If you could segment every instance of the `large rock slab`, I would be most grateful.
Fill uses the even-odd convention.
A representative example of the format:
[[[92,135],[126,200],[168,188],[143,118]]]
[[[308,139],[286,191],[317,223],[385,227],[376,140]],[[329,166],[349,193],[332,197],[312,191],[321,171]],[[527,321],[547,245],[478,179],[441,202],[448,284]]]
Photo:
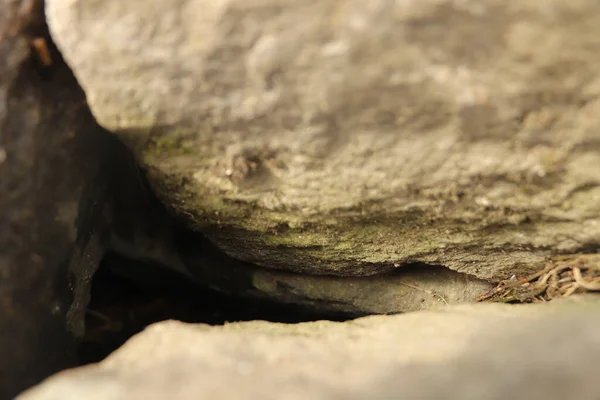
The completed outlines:
[[[211,0],[89,1],[49,0],[47,10],[51,32],[86,93],[92,112],[101,125],[124,137],[148,171],[156,193],[170,207],[231,257],[272,268],[331,275],[371,275],[416,261],[442,265],[486,279],[504,278],[536,269],[549,254],[596,249],[600,240],[600,51],[600,3],[594,0],[462,0],[395,1],[379,0]]]
[[[165,399],[182,400],[202,398],[237,399],[377,399],[406,398],[459,400],[468,399],[594,399],[600,389],[597,377],[597,361],[600,356],[600,297],[582,297],[538,305],[514,306],[491,304],[465,305],[442,310],[390,316],[375,316],[344,323],[322,321],[293,325],[277,324],[258,321],[213,327],[168,321],[151,326],[131,340],[101,363],[61,373],[20,396],[19,400],[70,400]]]

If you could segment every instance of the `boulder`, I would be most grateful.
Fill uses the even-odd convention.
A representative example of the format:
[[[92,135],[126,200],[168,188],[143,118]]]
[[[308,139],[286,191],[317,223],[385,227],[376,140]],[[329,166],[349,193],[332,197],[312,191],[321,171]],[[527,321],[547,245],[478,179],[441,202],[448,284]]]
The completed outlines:
[[[202,0],[92,1],[48,0],[47,13],[52,35],[85,91],[93,115],[102,126],[122,137],[134,152],[161,200],[230,257],[269,268],[309,274],[344,276],[376,275],[415,262],[440,265],[484,279],[497,280],[537,271],[550,255],[597,250],[600,240],[600,3],[594,0],[430,0],[426,1],[348,0]]]
[[[290,325],[256,321],[213,327],[169,321],[150,326],[101,363],[63,372],[18,397],[17,400],[74,400],[161,399],[184,400],[202,398],[237,399],[390,399],[394,398],[459,400],[468,399],[595,399],[600,388],[597,377],[597,361],[600,356],[600,296],[587,296],[535,305],[515,306],[492,304],[464,305],[440,310],[390,316],[371,316],[343,323],[323,321]]]

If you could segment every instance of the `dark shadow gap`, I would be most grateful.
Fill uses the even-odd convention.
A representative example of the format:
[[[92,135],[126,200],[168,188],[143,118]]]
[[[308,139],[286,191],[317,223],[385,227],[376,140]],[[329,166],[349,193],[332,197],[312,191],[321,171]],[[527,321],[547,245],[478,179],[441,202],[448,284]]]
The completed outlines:
[[[109,253],[105,257],[93,280],[90,301],[86,318],[86,334],[81,346],[79,354],[81,365],[100,361],[150,324],[161,321],[172,319],[190,323],[202,323],[212,325],[222,325],[228,322],[259,320],[283,323],[296,323],[320,320],[344,321],[352,318],[338,313],[324,313],[294,305],[284,304],[262,299],[246,298],[223,294],[203,287],[176,272],[158,265],[131,260],[114,253]],[[141,269],[145,270],[143,275],[132,271]]]

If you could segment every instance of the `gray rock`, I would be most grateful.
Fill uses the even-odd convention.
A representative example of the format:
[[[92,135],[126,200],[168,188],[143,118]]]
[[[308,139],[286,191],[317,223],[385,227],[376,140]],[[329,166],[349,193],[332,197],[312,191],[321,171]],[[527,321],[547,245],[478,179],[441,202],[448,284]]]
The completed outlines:
[[[600,2],[593,0],[466,0],[462,1],[210,0],[90,1],[48,0],[47,13],[52,34],[85,91],[93,114],[100,124],[124,138],[148,171],[153,187],[164,202],[231,257],[263,266],[305,273],[347,276],[373,275],[413,262],[443,265],[487,280],[526,274],[540,267],[549,254],[596,250],[600,241],[600,74]]]
[[[515,306],[492,304],[465,305],[441,310],[391,316],[375,316],[344,323],[318,322],[288,325],[263,322],[235,323],[219,327],[186,324],[170,321],[150,326],[101,363],[61,373],[20,396],[17,400],[126,399],[163,399],[182,400],[202,398],[237,399],[387,399],[398,398],[463,400],[468,399],[595,399],[600,388],[597,376],[597,361],[600,356],[600,297],[587,296],[535,305]]]

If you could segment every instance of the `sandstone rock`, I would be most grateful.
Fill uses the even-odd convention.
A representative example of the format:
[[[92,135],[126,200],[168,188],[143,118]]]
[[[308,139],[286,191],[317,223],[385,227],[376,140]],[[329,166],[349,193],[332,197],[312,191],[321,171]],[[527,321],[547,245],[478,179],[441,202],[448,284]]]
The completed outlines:
[[[231,257],[263,266],[312,274],[352,276],[377,274],[414,261],[436,264],[487,279],[500,279],[533,271],[551,254],[596,250],[600,241],[600,72],[600,3],[593,0],[431,0],[427,1],[347,0],[210,0],[90,1],[48,0],[47,12],[52,34],[85,91],[93,114],[100,124],[124,138],[145,167],[160,198]]]
[[[288,325],[263,322],[236,323],[218,327],[191,325],[170,321],[151,326],[101,363],[61,373],[20,396],[18,400],[170,399],[179,400],[203,398],[254,399],[378,399],[401,398],[437,399],[595,399],[600,387],[597,378],[597,361],[600,354],[599,322],[600,306],[599,298],[589,296],[538,305],[514,306],[491,304],[466,305],[442,310],[391,316],[375,316],[344,323],[319,322]]]
[[[51,374],[76,362],[74,339],[83,333],[83,320],[91,277],[103,252],[108,219],[105,214],[113,199],[108,196],[113,167],[124,163],[125,149],[116,139],[96,124],[87,107],[84,94],[50,40],[45,21],[42,1],[0,0],[0,132],[0,399],[13,398],[18,392]]]

